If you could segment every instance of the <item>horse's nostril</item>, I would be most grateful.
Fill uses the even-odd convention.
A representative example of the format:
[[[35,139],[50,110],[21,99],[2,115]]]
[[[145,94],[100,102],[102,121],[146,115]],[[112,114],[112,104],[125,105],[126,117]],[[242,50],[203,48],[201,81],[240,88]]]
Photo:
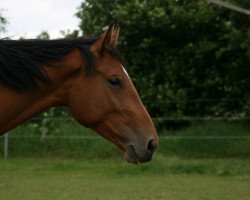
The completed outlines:
[[[150,153],[153,153],[156,147],[156,143],[154,139],[152,139],[148,142],[147,149]]]

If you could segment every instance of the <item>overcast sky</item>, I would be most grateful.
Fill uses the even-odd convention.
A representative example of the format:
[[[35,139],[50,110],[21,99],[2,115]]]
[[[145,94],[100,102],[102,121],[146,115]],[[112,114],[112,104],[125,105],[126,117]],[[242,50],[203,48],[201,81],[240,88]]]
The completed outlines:
[[[69,29],[72,30],[77,29],[79,22],[78,18],[74,16],[77,11],[77,6],[78,8],[83,0],[0,0],[0,9],[2,9],[1,13],[9,22],[6,27],[7,31],[6,33],[0,35],[0,37],[4,37],[9,36],[15,38],[25,37],[26,38],[34,38],[43,31],[48,31],[50,35],[53,38],[60,36],[60,31]]]

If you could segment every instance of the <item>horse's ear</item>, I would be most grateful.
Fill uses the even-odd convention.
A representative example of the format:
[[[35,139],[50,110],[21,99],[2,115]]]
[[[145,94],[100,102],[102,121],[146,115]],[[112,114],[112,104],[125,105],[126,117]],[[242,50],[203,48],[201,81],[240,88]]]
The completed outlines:
[[[90,48],[90,49],[94,54],[97,57],[99,57],[103,51],[111,46],[115,47],[117,45],[119,33],[119,26],[116,24],[111,24],[109,27],[101,36]]]

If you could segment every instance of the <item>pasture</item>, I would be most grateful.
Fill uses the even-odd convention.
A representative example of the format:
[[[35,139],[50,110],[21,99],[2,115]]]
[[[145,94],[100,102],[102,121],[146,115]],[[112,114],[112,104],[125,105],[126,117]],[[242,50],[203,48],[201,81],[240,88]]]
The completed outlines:
[[[0,158],[0,200],[4,199],[18,200],[22,199],[29,200],[50,200],[84,199],[91,200],[124,200],[128,199],[139,200],[222,200],[249,200],[250,194],[250,151],[249,128],[246,123],[218,122],[208,122],[194,125],[176,132],[161,132],[160,145],[152,162],[138,165],[127,164],[123,159],[121,154],[114,145],[97,136],[90,130],[78,125],[73,121],[69,120],[62,121],[54,120],[48,134],[45,138],[41,138],[40,127],[38,123],[27,123],[12,131],[9,135],[9,157],[7,161]],[[4,137],[0,137],[0,144],[3,144]]]
[[[168,157],[157,154],[155,158],[151,163],[138,165],[127,164],[122,159],[65,159],[45,158],[41,159],[27,158],[24,159],[18,158],[6,160],[0,160],[0,200],[8,199],[15,200],[25,199],[26,200],[46,200],[50,199],[57,200],[66,200],[71,199],[78,200],[100,200],[104,199],[111,200],[124,200],[128,199],[141,200],[180,200],[184,199],[195,200],[214,200],[218,199],[229,200],[241,199],[242,200],[248,200],[250,195],[250,159],[186,159],[175,157]]]

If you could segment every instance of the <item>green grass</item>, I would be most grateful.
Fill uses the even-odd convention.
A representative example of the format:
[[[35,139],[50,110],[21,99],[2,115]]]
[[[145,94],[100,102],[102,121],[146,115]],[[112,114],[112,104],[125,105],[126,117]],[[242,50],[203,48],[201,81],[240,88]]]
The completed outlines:
[[[41,140],[40,124],[28,123],[18,127],[10,133],[9,150],[9,156],[13,158],[18,157],[47,157],[76,158],[80,157],[91,158],[95,157],[102,158],[116,158],[122,156],[114,145],[100,137],[96,138],[90,138],[84,139],[78,137],[85,136],[97,137],[98,135],[89,129],[87,129],[73,121],[58,120],[54,120],[52,124],[48,127],[48,132],[45,138]],[[186,158],[228,158],[232,157],[241,158],[246,158],[250,156],[250,132],[249,127],[246,123],[240,122],[225,122],[210,121],[206,122],[200,122],[182,130],[176,131],[163,131],[159,134],[162,136],[169,136],[171,137],[166,139],[160,138],[160,146],[157,151],[163,155],[168,156],[178,156]],[[0,154],[2,150],[3,137],[0,137]]]
[[[239,199],[244,200],[248,200],[250,195],[250,159],[181,159],[177,157],[168,157],[157,155],[153,161],[147,164],[137,165],[128,164],[121,160],[103,159],[46,159],[20,159],[0,160],[0,200],[7,200],[5,199],[18,200],[22,199],[29,200],[46,200],[50,199],[57,200],[66,200],[71,199],[78,200],[125,200],[129,199],[140,200],[211,200],[234,200]]]
[[[175,137],[175,139],[168,140],[161,143],[160,150],[163,154],[168,155],[174,155],[191,158],[216,158],[239,157],[243,158],[250,156],[250,134],[249,125],[245,123],[240,122],[212,121],[207,121],[205,122],[200,122],[182,130],[175,132],[171,132],[169,131],[165,132],[165,135],[170,135]]]
[[[28,123],[20,126],[11,133],[9,139],[9,160],[0,159],[0,200],[18,200],[22,199],[29,200],[66,200],[70,199],[77,200],[125,200],[129,199],[138,200],[236,200],[249,200],[250,194],[250,149],[249,128],[245,123],[215,122],[197,123],[185,129],[175,132],[160,132],[164,136],[172,137],[160,140],[160,146],[157,150],[155,158],[151,163],[136,165],[127,164],[122,160],[122,156],[118,149],[111,143],[101,138],[80,139],[79,136],[96,136],[96,134],[72,121],[53,121],[45,139],[41,139],[40,125]],[[220,139],[205,139],[201,137],[212,137],[216,136],[242,136],[247,138],[232,139],[228,138]],[[0,137],[0,154],[2,150],[3,138]]]
[[[72,121],[59,121],[49,123],[47,136],[42,141],[39,123],[27,123],[12,131],[9,138],[9,160],[0,159],[0,200],[18,200],[22,199],[29,200],[62,200],[66,199],[80,200],[124,200],[128,199],[139,200],[236,200],[249,200],[250,194],[250,133],[248,125],[243,123],[221,122],[210,122],[194,124],[190,127],[176,132],[161,132],[161,135],[174,137],[169,139],[161,139],[155,158],[152,162],[140,165],[131,165],[124,162],[121,154],[114,145],[103,139],[81,139],[77,136],[96,136],[92,131],[83,127]],[[210,136],[242,136],[246,138],[232,139],[228,138],[220,139],[202,139]],[[0,154],[2,150],[3,137],[0,137]]]

